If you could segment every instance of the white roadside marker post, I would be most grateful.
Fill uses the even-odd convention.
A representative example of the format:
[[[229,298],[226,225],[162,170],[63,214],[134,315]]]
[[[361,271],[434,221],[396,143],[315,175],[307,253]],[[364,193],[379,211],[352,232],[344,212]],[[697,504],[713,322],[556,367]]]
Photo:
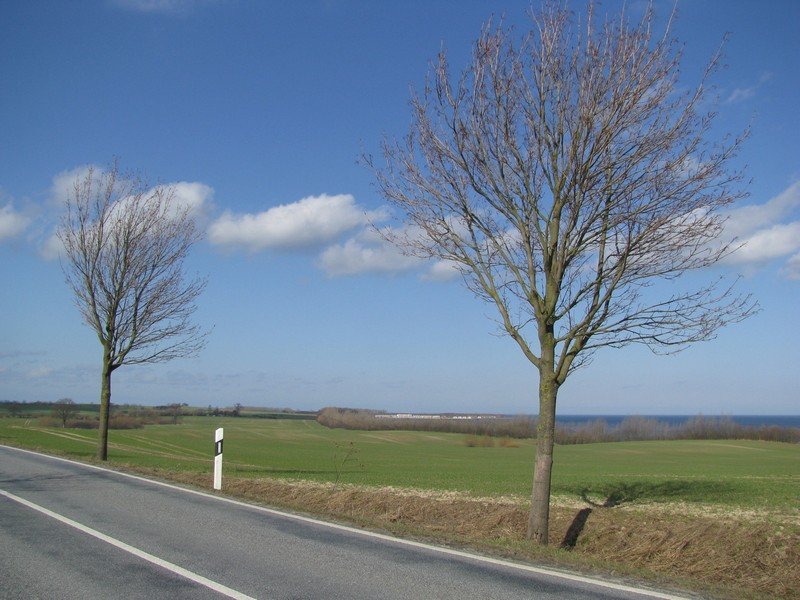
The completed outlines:
[[[222,463],[223,441],[223,428],[218,428],[215,432],[215,444],[214,469],[213,488],[216,490],[221,490],[222,476]]]

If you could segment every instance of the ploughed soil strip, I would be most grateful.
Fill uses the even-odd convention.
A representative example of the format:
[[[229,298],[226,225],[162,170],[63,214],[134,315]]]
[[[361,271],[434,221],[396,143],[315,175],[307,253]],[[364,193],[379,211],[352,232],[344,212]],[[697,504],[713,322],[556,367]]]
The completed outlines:
[[[524,540],[529,507],[522,498],[481,498],[459,493],[322,483],[282,479],[226,477],[223,488],[225,494],[270,505],[333,518],[363,526],[473,548],[511,558],[579,569],[589,572],[646,580],[661,586],[687,587],[718,598],[800,600],[800,515],[769,515],[742,511],[663,504],[617,505],[555,498],[551,509],[550,548],[543,550]],[[207,489],[211,488],[210,476],[125,465],[126,469]]]

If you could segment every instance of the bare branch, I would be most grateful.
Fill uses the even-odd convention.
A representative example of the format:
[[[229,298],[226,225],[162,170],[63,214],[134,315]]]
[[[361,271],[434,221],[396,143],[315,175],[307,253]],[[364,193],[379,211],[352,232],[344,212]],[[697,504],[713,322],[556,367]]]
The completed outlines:
[[[206,286],[203,278],[184,281],[183,265],[190,249],[202,237],[188,209],[177,204],[172,188],[161,186],[150,188],[137,178],[121,177],[116,162],[108,172],[98,173],[90,167],[84,179],[76,180],[57,234],[63,245],[62,269],[83,319],[96,333],[103,349],[101,389],[101,421],[98,458],[106,459],[111,373],[124,364],[156,363],[194,355],[203,348],[208,333],[190,322],[196,308],[195,302]]]
[[[194,303],[206,285],[204,279],[184,280],[183,263],[190,249],[201,237],[188,208],[179,206],[170,187],[158,186],[150,189],[139,179],[121,177],[116,163],[107,173],[97,173],[91,168],[83,179],[75,182],[58,234],[66,251],[61,265],[84,320],[97,334],[102,345],[109,350],[112,370],[126,364],[158,362],[196,354],[204,345],[206,333],[189,320],[197,308]]]
[[[446,57],[442,52],[421,95],[412,97],[413,129],[403,142],[384,142],[385,166],[374,167],[383,196],[400,209],[423,235],[412,240],[392,238],[407,251],[459,264],[469,289],[498,308],[501,326],[538,368],[543,334],[558,346],[553,367],[560,383],[579,365],[578,355],[599,347],[643,343],[654,349],[678,350],[695,341],[710,339],[718,328],[753,313],[753,301],[717,284],[658,298],[651,286],[657,281],[683,281],[683,274],[712,266],[733,249],[719,241],[722,230],[721,210],[745,194],[737,188],[741,176],[727,168],[747,134],[715,144],[706,139],[714,114],[704,112],[707,82],[720,58],[714,55],[697,87],[683,92],[677,86],[681,50],[668,32],[654,33],[652,7],[637,24],[630,25],[624,16],[597,24],[591,6],[585,26],[576,28],[569,12],[549,5],[534,16],[534,29],[516,46],[507,31],[487,25],[476,43],[471,64],[457,79],[452,79]]]

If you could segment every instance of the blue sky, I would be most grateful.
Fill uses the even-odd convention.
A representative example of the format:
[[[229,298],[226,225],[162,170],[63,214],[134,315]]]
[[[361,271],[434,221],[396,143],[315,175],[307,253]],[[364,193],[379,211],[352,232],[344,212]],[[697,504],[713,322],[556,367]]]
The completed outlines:
[[[200,406],[264,405],[311,409],[336,404],[394,410],[535,413],[537,374],[512,341],[496,334],[492,308],[475,299],[459,281],[397,254],[370,235],[366,220],[386,213],[370,172],[356,163],[362,151],[377,153],[382,135],[402,136],[409,126],[409,88],[422,85],[429,62],[444,44],[455,67],[463,66],[483,22],[494,14],[521,31],[527,29],[527,2],[413,1],[401,2],[190,0],[105,0],[68,2],[19,0],[0,4],[0,385],[0,400],[98,399],[100,346],[73,305],[51,242],[66,184],[91,164],[106,167],[113,158],[155,181],[177,184],[180,197],[194,205],[207,235],[187,264],[188,269],[210,277],[196,316],[201,324],[214,328],[205,351],[198,357],[161,365],[123,367],[114,374],[112,401],[151,404],[178,401]],[[747,246],[719,270],[743,276],[739,288],[758,297],[761,313],[676,356],[656,356],[640,347],[604,351],[567,381],[559,396],[559,414],[797,414],[800,410],[800,110],[800,3],[793,0],[764,2],[723,1],[680,2],[675,34],[686,44],[682,76],[691,85],[727,31],[726,68],[714,77],[720,101],[714,135],[754,129],[736,165],[747,165],[750,197],[732,210],[730,223]],[[668,15],[672,1],[655,3],[659,15]],[[605,2],[602,9],[617,10],[618,2]]]

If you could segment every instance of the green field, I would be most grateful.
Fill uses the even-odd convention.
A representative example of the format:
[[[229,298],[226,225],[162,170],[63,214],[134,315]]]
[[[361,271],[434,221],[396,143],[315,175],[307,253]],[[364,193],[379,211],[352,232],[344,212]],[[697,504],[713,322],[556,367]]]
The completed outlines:
[[[110,431],[110,462],[198,472],[211,472],[214,428],[225,427],[225,474],[243,477],[277,477],[372,485],[461,491],[476,495],[529,495],[534,448],[531,440],[515,441],[517,447],[467,447],[463,434],[390,431],[370,432],[326,429],[313,421],[192,417],[177,425],[152,425],[140,430]],[[793,512],[800,506],[800,445],[752,441],[653,441],[557,446],[552,484],[554,494],[579,499],[583,493],[598,500],[610,495],[620,502],[666,501],[710,504],[747,509],[764,509]],[[40,449],[86,459],[93,457],[97,431],[38,427],[35,420],[0,418],[0,443]]]

